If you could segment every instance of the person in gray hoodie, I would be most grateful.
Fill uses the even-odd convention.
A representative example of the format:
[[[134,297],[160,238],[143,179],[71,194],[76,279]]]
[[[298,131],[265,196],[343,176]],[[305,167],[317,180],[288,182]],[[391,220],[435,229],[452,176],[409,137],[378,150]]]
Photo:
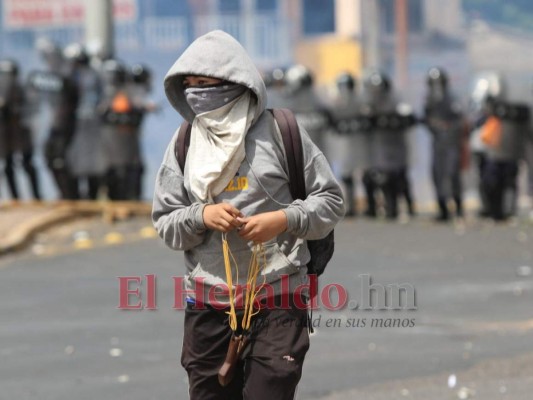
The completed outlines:
[[[170,248],[184,251],[187,272],[184,280],[185,288],[176,288],[179,294],[186,295],[185,325],[181,361],[189,376],[189,395],[191,399],[292,399],[301,376],[304,358],[309,346],[307,310],[296,305],[300,302],[294,294],[308,282],[306,265],[311,258],[305,241],[324,238],[343,216],[345,209],[341,190],[323,154],[313,143],[300,125],[305,171],[306,200],[293,200],[290,193],[287,163],[279,128],[270,112],[265,112],[266,90],[260,74],[243,48],[233,37],[221,31],[213,31],[195,40],[178,59],[165,77],[165,90],[170,103],[192,125],[190,145],[183,173],[175,157],[177,133],[170,142],[156,179],[152,216],[156,230]],[[268,293],[274,307],[261,308],[252,323],[250,341],[238,363],[233,381],[225,387],[219,383],[217,374],[224,361],[233,332],[229,327],[227,311],[230,304],[228,293],[218,291],[215,299],[212,290],[227,285],[222,247],[224,237],[229,244],[238,273],[234,275],[234,285],[245,285],[253,248],[258,242],[263,245],[265,265],[257,281],[268,284]],[[283,307],[283,297],[291,301]]]

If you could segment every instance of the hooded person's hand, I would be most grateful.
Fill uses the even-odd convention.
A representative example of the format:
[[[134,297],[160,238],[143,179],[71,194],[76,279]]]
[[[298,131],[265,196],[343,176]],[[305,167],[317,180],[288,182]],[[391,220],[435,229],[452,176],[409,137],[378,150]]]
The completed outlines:
[[[287,229],[287,218],[285,212],[278,210],[280,211],[268,212],[249,217],[238,217],[237,221],[245,225],[239,229],[239,235],[243,238],[249,241],[259,242],[266,242],[274,238]]]
[[[226,233],[240,227],[244,224],[238,220],[239,217],[243,217],[243,214],[229,203],[221,203],[217,204],[210,204],[205,206],[203,212],[203,219],[205,228],[218,231]]]

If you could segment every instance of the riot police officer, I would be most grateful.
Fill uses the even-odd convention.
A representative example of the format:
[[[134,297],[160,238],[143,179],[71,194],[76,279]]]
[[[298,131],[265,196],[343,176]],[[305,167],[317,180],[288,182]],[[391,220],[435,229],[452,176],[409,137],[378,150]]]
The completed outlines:
[[[129,193],[127,197],[132,200],[140,200],[142,197],[142,178],[144,171],[144,166],[141,141],[142,133],[142,126],[146,113],[158,112],[159,108],[155,101],[151,98],[152,86],[152,77],[153,73],[149,67],[143,64],[136,64],[131,67],[131,95],[133,100],[133,104],[138,108],[141,118],[136,134],[137,138],[139,152],[135,161],[129,165]]]
[[[19,75],[19,68],[18,63],[13,60],[0,60],[0,159],[4,159],[4,171],[13,200],[20,197],[15,175],[16,160],[15,157],[20,154],[23,168],[30,182],[33,197],[37,200],[41,198],[40,193],[37,172],[33,164],[33,146],[30,127],[26,124],[26,116],[27,106],[23,87],[20,82]]]
[[[470,124],[473,128],[470,134],[470,148],[477,171],[478,179],[478,188],[480,204],[479,216],[484,217],[490,217],[490,211],[489,198],[486,192],[486,186],[483,182],[483,178],[487,162],[487,155],[488,147],[481,139],[482,127],[488,119],[487,106],[487,98],[497,99],[503,96],[504,88],[502,85],[503,82],[499,74],[493,71],[484,71],[477,74],[474,83],[470,98],[469,109]]]
[[[70,75],[75,84],[78,95],[78,102],[75,114],[75,132],[71,145],[68,150],[67,159],[69,167],[75,179],[75,197],[82,199],[96,199],[100,188],[105,170],[104,156],[102,151],[101,128],[101,114],[98,110],[102,100],[102,87],[99,74],[90,64],[90,59],[84,47],[79,44],[75,43],[66,47],[64,53],[70,71]]]
[[[447,221],[450,217],[448,206],[448,200],[453,199],[455,203],[455,212],[458,217],[463,217],[461,173],[461,157],[465,134],[465,125],[460,105],[450,92],[448,76],[442,68],[433,67],[428,71],[426,83],[427,91],[424,108],[424,121],[432,137],[432,174],[439,210],[436,221]]]
[[[264,77],[263,77],[267,91],[267,99],[269,108],[281,108],[285,106],[283,98],[284,98],[284,93],[286,89],[285,72],[283,68],[278,67],[264,73]]]
[[[500,85],[502,89],[498,96],[488,96],[485,101],[484,110],[486,117],[485,121],[481,128],[480,137],[487,149],[487,162],[483,171],[482,184],[487,195],[490,216],[495,220],[503,220],[516,213],[517,201],[518,194],[517,189],[518,162],[525,157],[524,151],[528,142],[532,139],[529,123],[531,118],[528,104],[513,101],[509,94],[505,93],[503,80],[500,76]]]
[[[144,97],[134,93],[137,88],[128,81],[128,71],[124,64],[116,60],[106,60],[102,66],[102,73],[104,84],[104,98],[102,108],[104,115],[102,132],[103,136],[103,147],[106,163],[106,177],[108,196],[111,200],[132,200],[137,199],[140,193],[139,182],[139,174],[142,169],[142,163],[140,139],[140,128],[144,114]],[[139,80],[139,75],[135,79]]]
[[[356,183],[354,180],[354,174],[356,167],[365,165],[365,160],[368,150],[366,147],[366,138],[361,131],[361,122],[359,119],[359,105],[356,93],[356,79],[349,73],[345,72],[338,75],[336,82],[336,90],[333,98],[330,104],[330,112],[333,123],[333,130],[334,134],[331,141],[331,162],[333,170],[341,179],[345,192],[347,204],[347,209],[346,216],[352,216],[356,215]]]
[[[360,117],[367,132],[369,144],[369,168],[364,172],[363,181],[367,196],[367,210],[365,214],[370,217],[377,217],[376,191],[380,190],[384,194],[386,215],[388,219],[395,219],[398,215],[398,198],[405,197],[409,214],[414,216],[414,208],[408,175],[408,152],[406,138],[406,130],[416,122],[411,107],[404,103],[398,102],[393,93],[392,84],[387,75],[374,69],[366,77],[364,81],[364,98],[360,110]]]
[[[293,65],[285,73],[285,87],[283,93],[283,97],[280,101],[279,106],[291,109],[294,113],[297,120],[306,130],[314,143],[324,152],[325,144],[325,136],[331,125],[331,116],[316,94],[313,86],[314,80],[312,72],[306,67],[302,65]]]
[[[75,116],[78,102],[78,92],[73,80],[67,75],[66,64],[60,47],[51,41],[43,39],[38,42],[37,47],[46,68],[42,70],[33,71],[29,74],[27,82],[27,91],[34,109],[34,113],[40,115],[49,112],[51,119],[44,145],[44,153],[47,164],[62,198],[67,199],[73,199],[77,198],[75,183],[67,162],[67,151],[74,135],[76,120]]]
[[[533,222],[533,140],[531,140],[528,145],[526,151],[526,159],[528,167],[528,194],[530,201],[530,206],[529,217]],[[530,128],[530,132],[533,136],[533,128]]]

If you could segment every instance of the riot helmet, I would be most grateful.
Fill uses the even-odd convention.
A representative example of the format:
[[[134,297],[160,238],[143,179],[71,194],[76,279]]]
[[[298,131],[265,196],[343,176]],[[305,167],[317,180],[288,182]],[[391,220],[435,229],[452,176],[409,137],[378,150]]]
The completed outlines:
[[[285,82],[288,89],[292,92],[296,92],[301,89],[308,88],[312,87],[314,79],[311,70],[303,65],[294,65],[287,70],[285,74]]]
[[[344,72],[337,76],[336,82],[337,88],[340,90],[353,91],[355,88],[355,80],[353,76],[349,73],[348,72]]]
[[[151,70],[146,65],[140,64],[134,64],[131,69],[131,73],[132,81],[137,84],[143,84],[149,86],[151,82],[152,74]]]
[[[388,76],[384,73],[378,70],[372,70],[366,77],[364,81],[364,88],[367,95],[371,100],[378,100],[391,92],[392,88],[391,82]]]
[[[84,66],[89,64],[89,57],[87,52],[81,44],[77,43],[72,43],[66,47],[63,53],[65,59],[73,65]]]
[[[18,63],[14,60],[10,59],[2,59],[4,60],[0,60],[0,74],[4,74],[9,75],[12,77],[18,77],[19,71],[19,67]]]
[[[105,84],[114,86],[118,86],[126,83],[128,76],[126,66],[121,62],[115,59],[110,59],[103,62],[102,67],[102,71],[103,77]]]
[[[62,50],[58,44],[49,39],[45,38],[39,38],[36,42],[36,49],[39,54],[49,69],[56,72],[61,70],[63,66],[64,58]]]
[[[430,68],[427,74],[427,81],[426,81],[428,86],[434,86],[438,85],[444,88],[446,88],[448,84],[448,76],[445,70],[439,67],[434,67]]]
[[[285,73],[283,69],[281,68],[276,68],[272,70],[271,75],[272,84],[275,86],[280,87],[285,85]]]
[[[492,71],[484,71],[477,74],[473,82],[470,99],[472,111],[476,112],[481,110],[489,104],[497,100],[501,101],[505,99],[505,83],[502,76],[498,72]]]
[[[446,72],[441,68],[437,67],[433,67],[428,70],[426,82],[428,87],[428,99],[431,101],[439,101],[443,100],[446,96],[448,89],[448,77]]]
[[[0,60],[0,110],[3,110],[6,105],[8,105],[10,96],[10,92],[18,76],[19,69],[18,68],[18,64],[13,60],[9,59]]]

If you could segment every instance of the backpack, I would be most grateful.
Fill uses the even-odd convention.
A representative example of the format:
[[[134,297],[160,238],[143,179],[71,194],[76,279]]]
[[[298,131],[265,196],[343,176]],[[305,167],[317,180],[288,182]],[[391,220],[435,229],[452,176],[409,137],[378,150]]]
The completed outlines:
[[[303,150],[299,128],[294,114],[289,109],[273,109],[269,110],[273,115],[280,129],[287,160],[289,172],[289,183],[291,194],[294,199],[299,199],[304,200],[306,197],[304,169]],[[307,265],[308,270],[308,274],[319,276],[323,273],[334,252],[334,231],[332,230],[325,238],[317,240],[307,240],[307,244],[311,257],[310,261]],[[186,158],[190,143],[191,125],[185,120],[180,127],[174,149],[176,158],[182,173],[184,170]],[[311,294],[312,299],[316,292]]]

